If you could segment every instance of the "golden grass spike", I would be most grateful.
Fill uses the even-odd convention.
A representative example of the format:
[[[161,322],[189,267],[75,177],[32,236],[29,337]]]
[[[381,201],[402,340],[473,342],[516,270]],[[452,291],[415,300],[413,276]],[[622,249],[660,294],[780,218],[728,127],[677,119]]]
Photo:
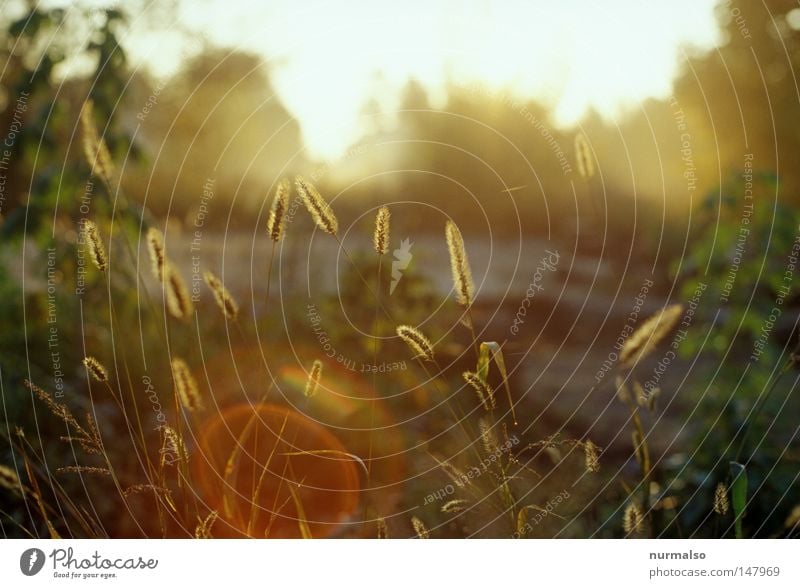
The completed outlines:
[[[679,321],[683,312],[683,304],[672,304],[657,313],[645,321],[627,340],[620,353],[620,360],[623,366],[631,366],[651,353],[656,346],[675,326]]]
[[[164,276],[165,266],[167,262],[162,232],[152,226],[147,233],[146,238],[154,276],[162,283],[164,280]]]
[[[419,357],[428,361],[434,361],[434,349],[432,344],[429,339],[425,336],[416,328],[406,325],[401,325],[396,328],[397,334],[409,347],[415,354],[415,357]]]
[[[309,182],[300,176],[297,176],[295,181],[297,189],[307,209],[315,223],[321,230],[332,235],[336,236],[338,231],[338,222],[330,206],[323,198],[316,188]]]
[[[186,461],[188,458],[188,450],[183,439],[176,430],[169,426],[163,426],[164,438],[161,455],[161,468],[168,464],[170,465],[178,461]],[[175,458],[168,462],[165,457],[171,453]]]
[[[474,298],[474,286],[471,271],[464,244],[462,234],[456,225],[452,221],[448,220],[446,224],[445,231],[451,264],[451,268],[456,295],[458,302],[465,306],[470,306]]]
[[[441,512],[446,513],[455,513],[463,511],[466,504],[468,504],[468,501],[463,499],[456,499],[446,502],[441,508]]]
[[[104,366],[95,358],[91,356],[86,356],[82,362],[83,364],[94,379],[101,383],[108,381],[108,373]]]
[[[583,445],[585,461],[585,465],[587,472],[597,473],[600,469],[599,456],[599,449],[591,440],[587,440]]]
[[[165,279],[167,307],[170,314],[177,319],[184,320],[189,318],[194,311],[194,307],[183,279],[173,264],[167,262],[165,269]]]
[[[227,289],[219,279],[211,271],[204,271],[203,276],[204,280],[211,290],[218,305],[227,319],[232,320],[237,320],[239,309],[238,305]]]
[[[388,206],[381,206],[378,210],[375,221],[375,226],[373,238],[373,245],[376,252],[380,255],[388,253],[390,229],[390,212]]]
[[[389,539],[389,532],[388,527],[384,518],[380,518],[376,520],[377,532],[377,539]]]
[[[176,357],[171,360],[171,365],[175,388],[178,397],[182,406],[190,412],[204,408],[197,383],[188,366],[185,361],[180,358]]]
[[[290,183],[288,179],[282,179],[279,183],[272,201],[266,226],[268,234],[272,241],[276,242],[280,241],[285,226],[286,214],[289,205]]]
[[[81,137],[84,154],[91,168],[93,174],[102,178],[108,183],[110,183],[114,172],[114,166],[107,146],[104,140],[99,137],[93,118],[93,111],[94,105],[92,99],[87,99],[84,103],[80,112],[81,132]]]
[[[8,467],[0,464],[0,487],[15,492],[20,492],[22,488],[20,481],[15,471]]]
[[[587,180],[591,179],[595,174],[595,167],[593,153],[586,137],[583,132],[578,132],[575,137],[575,154],[578,170],[581,176]]]
[[[421,520],[418,517],[414,516],[411,519],[412,525],[419,539],[430,539],[430,534],[427,528]]]
[[[304,393],[307,398],[310,398],[316,395],[322,373],[323,364],[319,359],[313,361],[312,367],[309,373]]]
[[[64,467],[61,467],[56,470],[59,474],[71,473],[95,475],[111,475],[111,471],[106,468],[87,466],[68,466]]]
[[[625,509],[623,517],[623,528],[626,534],[638,534],[642,532],[644,520],[641,510],[637,504],[633,502],[630,502]]]
[[[86,245],[87,243],[89,256],[93,263],[100,271],[105,272],[107,268],[108,262],[106,251],[101,239],[97,225],[93,221],[86,219],[83,223],[83,229]]]
[[[466,383],[470,385],[476,392],[479,399],[486,410],[489,411],[496,407],[496,401],[493,390],[491,388],[487,383],[482,380],[476,372],[464,371],[462,375]]]
[[[726,515],[729,510],[728,488],[724,484],[720,482],[716,488],[714,496],[713,507],[714,512],[721,516]]]

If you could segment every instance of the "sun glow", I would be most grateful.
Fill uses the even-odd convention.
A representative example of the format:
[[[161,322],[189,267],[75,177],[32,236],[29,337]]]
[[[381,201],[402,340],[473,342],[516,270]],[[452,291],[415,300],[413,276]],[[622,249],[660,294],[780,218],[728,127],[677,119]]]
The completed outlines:
[[[272,76],[278,95],[299,121],[311,155],[335,159],[364,131],[364,106],[369,102],[388,114],[397,108],[403,87],[411,78],[425,85],[435,106],[442,106],[448,84],[483,83],[517,96],[536,98],[553,108],[557,122],[569,126],[592,109],[610,118],[647,97],[666,97],[688,49],[709,50],[721,39],[713,8],[717,0],[673,0],[665,1],[609,0],[599,4],[580,0],[500,2],[439,0],[408,0],[402,3],[375,0],[294,2],[281,0],[268,3],[224,0],[197,0],[181,2],[178,17],[183,28],[198,33],[184,42],[189,47],[203,36],[212,42],[259,53],[272,63]],[[132,55],[162,74],[173,70],[187,51],[175,49],[175,31],[165,23],[166,50],[156,31],[133,29],[126,42]]]

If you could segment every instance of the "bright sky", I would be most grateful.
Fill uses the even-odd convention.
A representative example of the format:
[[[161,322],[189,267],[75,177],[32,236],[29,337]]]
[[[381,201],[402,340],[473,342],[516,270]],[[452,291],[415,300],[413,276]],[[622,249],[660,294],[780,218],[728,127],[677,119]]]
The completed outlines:
[[[591,107],[612,118],[624,107],[649,97],[667,97],[671,82],[684,60],[687,47],[709,49],[721,40],[713,9],[717,0],[513,0],[504,2],[485,0],[304,0],[178,0],[180,28],[219,44],[257,52],[275,63],[274,82],[281,99],[299,120],[308,148],[318,157],[335,158],[364,131],[360,117],[366,99],[377,98],[382,109],[390,113],[396,107],[400,89],[412,78],[423,83],[436,101],[442,99],[446,81],[465,84],[481,81],[523,97],[536,97],[554,106],[558,123],[573,124]],[[136,25],[124,44],[133,60],[140,60],[164,76],[175,69],[194,43],[181,32],[154,29],[152,21]],[[163,22],[165,30],[177,24]]]

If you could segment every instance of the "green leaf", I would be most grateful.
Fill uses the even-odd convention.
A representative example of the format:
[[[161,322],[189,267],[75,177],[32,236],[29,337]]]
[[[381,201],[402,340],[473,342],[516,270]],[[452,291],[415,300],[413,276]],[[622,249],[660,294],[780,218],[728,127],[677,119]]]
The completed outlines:
[[[488,381],[489,369],[491,360],[493,359],[503,380],[503,384],[507,393],[512,416],[515,425],[518,424],[511,394],[510,385],[508,381],[508,375],[502,352],[502,346],[496,342],[481,342],[479,350],[479,355],[477,367],[477,373],[479,377],[484,383],[488,385]]]
[[[730,465],[732,480],[730,489],[732,506],[735,516],[735,530],[736,538],[743,539],[742,520],[747,500],[747,475],[745,466],[733,460]]]

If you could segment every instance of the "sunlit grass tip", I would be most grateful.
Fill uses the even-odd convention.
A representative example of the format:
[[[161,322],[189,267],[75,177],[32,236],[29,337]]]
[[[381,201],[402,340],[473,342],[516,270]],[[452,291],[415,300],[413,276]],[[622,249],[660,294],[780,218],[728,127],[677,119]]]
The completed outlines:
[[[174,317],[181,320],[186,319],[193,313],[194,307],[188,292],[185,282],[173,264],[167,262],[165,266],[164,275],[166,294],[167,308],[170,314]]]
[[[315,223],[321,230],[332,235],[337,235],[338,229],[338,221],[330,206],[324,199],[316,188],[309,182],[300,176],[297,176],[295,181],[297,189],[307,209]]]
[[[422,358],[427,361],[434,361],[434,349],[430,340],[417,329],[407,325],[401,325],[396,328],[397,334],[409,347],[414,353],[416,357]]]
[[[230,320],[236,320],[239,312],[239,307],[235,300],[219,278],[210,271],[204,271],[203,276],[204,280],[213,293],[217,304],[222,311],[225,317]]]
[[[467,306],[472,304],[474,297],[474,285],[471,271],[464,244],[462,235],[458,227],[452,221],[448,220],[445,227],[446,239],[450,258],[452,275],[457,299],[460,304]]]
[[[91,356],[86,356],[82,362],[91,376],[99,382],[108,382],[108,373],[104,366],[95,358]]]
[[[189,411],[195,411],[203,408],[203,403],[200,394],[198,385],[189,367],[183,359],[176,357],[171,360],[172,373],[176,392],[181,405]]]
[[[290,187],[290,183],[288,179],[282,179],[279,183],[272,201],[266,225],[267,232],[270,238],[274,242],[278,242],[282,237],[286,219],[286,214],[289,205]]]
[[[376,252],[380,255],[388,253],[390,229],[390,212],[388,206],[381,206],[378,210],[375,220],[375,226],[373,238],[373,245]]]
[[[430,539],[430,534],[427,528],[424,524],[418,517],[415,516],[411,518],[411,522],[415,532],[420,539]]]
[[[108,261],[105,248],[100,237],[99,229],[93,221],[86,219],[83,223],[84,240],[87,245],[90,258],[95,266],[102,272],[107,271]]]
[[[166,255],[162,232],[152,226],[148,231],[146,237],[147,244],[152,267],[153,274],[159,281],[163,282],[166,263]]]
[[[680,320],[683,312],[683,304],[672,304],[649,318],[627,339],[619,355],[621,363],[626,366],[631,365],[649,355],[660,341],[673,329]]]

